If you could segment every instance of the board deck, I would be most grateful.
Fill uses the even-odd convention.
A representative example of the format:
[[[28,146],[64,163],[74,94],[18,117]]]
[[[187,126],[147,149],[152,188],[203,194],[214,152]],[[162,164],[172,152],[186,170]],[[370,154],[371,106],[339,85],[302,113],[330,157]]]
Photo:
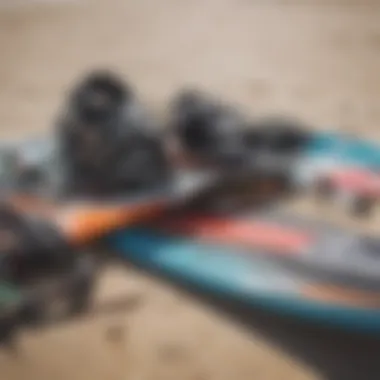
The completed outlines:
[[[118,233],[111,237],[111,242],[124,258],[145,267],[159,270],[167,275],[190,284],[197,288],[222,296],[231,297],[241,302],[269,309],[277,312],[341,327],[380,332],[380,293],[363,291],[332,285],[327,282],[314,281],[295,272],[257,255],[248,255],[244,249],[210,244],[195,238],[181,237],[151,229],[129,229]]]
[[[229,246],[232,250],[236,249],[245,250],[247,254],[259,255],[275,261],[320,280],[355,288],[369,289],[380,292],[380,239],[364,236],[327,224],[318,223],[285,213],[269,212],[246,211],[239,214],[231,215],[211,213],[195,214],[186,213],[160,221],[157,225],[161,231],[201,241],[219,246]]]

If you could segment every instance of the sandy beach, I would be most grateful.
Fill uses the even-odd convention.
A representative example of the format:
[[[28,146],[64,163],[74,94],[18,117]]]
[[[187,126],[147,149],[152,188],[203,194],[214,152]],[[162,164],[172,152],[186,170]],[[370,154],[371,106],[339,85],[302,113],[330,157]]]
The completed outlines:
[[[373,0],[342,1],[338,0],[166,0],[18,1],[12,3],[6,0],[0,7],[0,131],[4,137],[22,136],[49,129],[67,88],[87,70],[99,67],[109,67],[118,71],[131,81],[146,103],[159,114],[177,89],[185,85],[196,86],[220,95],[255,116],[273,112],[298,116],[313,128],[337,128],[380,140],[380,3]],[[263,338],[259,331],[252,331],[182,290],[130,268],[113,267],[103,276],[98,298],[108,298],[119,294],[141,300],[126,312],[105,317],[91,318],[26,336],[21,340],[21,352],[18,358],[0,352],[0,380],[7,380],[307,380],[322,378],[317,371],[279,347]],[[125,338],[115,341],[106,338],[110,327],[121,329]]]

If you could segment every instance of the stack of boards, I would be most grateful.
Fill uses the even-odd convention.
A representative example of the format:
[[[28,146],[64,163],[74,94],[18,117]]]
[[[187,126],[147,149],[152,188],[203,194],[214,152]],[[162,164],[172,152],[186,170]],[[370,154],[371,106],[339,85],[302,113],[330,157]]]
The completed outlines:
[[[126,258],[143,267],[152,268],[204,291],[220,296],[229,297],[246,304],[288,315],[346,329],[380,333],[380,241],[356,235],[353,231],[347,231],[325,224],[319,224],[275,211],[267,212],[247,211],[239,215],[223,214],[177,215],[177,220],[172,217],[156,224],[117,232],[110,239],[110,244]],[[380,166],[380,147],[371,143],[332,133],[316,134],[294,170],[295,179],[307,182],[319,174],[321,169],[350,168],[363,168],[375,172]]]
[[[46,218],[55,224],[70,242],[83,244],[101,235],[122,227],[127,228],[112,234],[107,240],[108,244],[119,251],[121,256],[144,267],[157,269],[170,276],[185,281],[200,289],[278,312],[346,328],[380,332],[380,262],[380,243],[330,226],[313,223],[274,211],[269,213],[247,212],[240,214],[209,214],[165,216],[157,223],[136,227],[137,223],[159,214],[173,204],[184,201],[215,184],[219,176],[202,170],[188,171],[179,169],[172,181],[145,193],[112,200],[71,200],[57,203],[39,196],[33,197],[15,197],[15,204],[25,211],[43,213]],[[371,143],[331,133],[317,133],[293,169],[294,178],[304,183],[311,181],[326,169],[359,167],[374,171],[380,168],[380,148]],[[48,155],[48,142],[32,141],[21,144],[21,149],[32,160],[41,161],[41,151]]]

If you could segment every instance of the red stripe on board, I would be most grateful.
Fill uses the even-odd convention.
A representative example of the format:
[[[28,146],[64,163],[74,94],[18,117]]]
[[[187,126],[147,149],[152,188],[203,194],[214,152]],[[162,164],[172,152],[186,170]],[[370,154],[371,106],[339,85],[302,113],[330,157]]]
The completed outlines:
[[[165,222],[162,227],[166,230],[176,233],[216,242],[221,243],[242,245],[248,247],[263,249],[278,254],[296,255],[300,254],[311,245],[314,239],[312,235],[295,229],[285,227],[268,222],[260,221],[246,221],[233,219],[204,216],[194,216]]]

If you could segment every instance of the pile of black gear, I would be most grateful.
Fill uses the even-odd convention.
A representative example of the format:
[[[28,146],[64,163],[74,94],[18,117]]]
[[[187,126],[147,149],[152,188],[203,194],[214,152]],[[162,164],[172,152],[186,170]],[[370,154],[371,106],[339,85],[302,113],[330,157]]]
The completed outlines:
[[[156,186],[167,178],[169,172],[165,152],[162,141],[150,118],[138,101],[132,88],[112,73],[104,72],[96,72],[85,78],[73,91],[58,123],[58,141],[62,164],[66,174],[66,188],[69,194],[92,196],[115,195]]]
[[[284,170],[284,162],[290,164],[289,160],[293,159],[304,147],[309,137],[305,127],[295,120],[280,118],[264,118],[252,122],[234,108],[224,104],[216,99],[194,90],[184,90],[174,99],[172,110],[172,129],[182,150],[189,155],[198,159],[203,164],[211,164],[228,170],[245,172],[250,174],[256,170],[267,171],[277,169],[279,173]]]
[[[34,187],[48,188],[49,178],[58,176],[58,190],[64,197],[91,196],[99,197],[126,196],[132,192],[148,190],[161,185],[170,179],[171,168],[166,139],[137,98],[135,92],[129,85],[110,72],[95,72],[85,78],[71,92],[56,125],[56,146],[58,167],[53,167],[47,158],[50,173],[45,173],[35,165],[19,165],[14,158],[18,186],[29,191]],[[256,171],[274,173],[286,172],[291,169],[293,160],[302,149],[309,137],[306,129],[296,121],[279,118],[269,118],[252,121],[235,108],[199,91],[193,90],[184,90],[175,96],[170,111],[169,131],[184,155],[202,165],[210,165],[221,169],[227,173],[245,173],[249,176]]]

